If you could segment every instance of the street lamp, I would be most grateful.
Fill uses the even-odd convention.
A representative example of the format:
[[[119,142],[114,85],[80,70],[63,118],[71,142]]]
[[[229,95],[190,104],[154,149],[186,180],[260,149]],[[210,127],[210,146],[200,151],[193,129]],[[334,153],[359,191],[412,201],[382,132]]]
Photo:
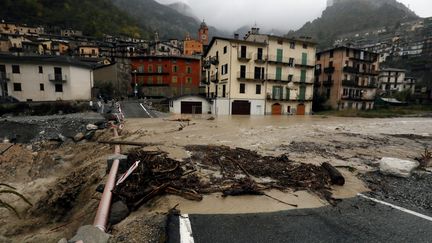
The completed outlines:
[[[137,70],[133,70],[132,72],[134,75],[134,85],[135,83],[134,88],[134,95],[136,98],[138,93],[137,84]]]

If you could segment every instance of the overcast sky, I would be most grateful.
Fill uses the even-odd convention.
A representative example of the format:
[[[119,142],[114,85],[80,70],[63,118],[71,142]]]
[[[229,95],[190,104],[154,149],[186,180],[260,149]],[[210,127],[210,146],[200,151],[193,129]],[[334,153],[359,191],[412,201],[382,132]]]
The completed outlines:
[[[320,16],[326,5],[326,0],[156,0],[162,3],[168,3],[181,1],[189,4],[196,14],[198,18],[205,19],[208,24],[224,30],[233,31],[244,25],[254,25],[256,22],[259,27],[268,29],[273,28],[285,31],[292,29],[297,29],[302,26],[305,22],[312,20]],[[432,0],[398,0],[405,4],[422,17],[428,17],[432,16]]]

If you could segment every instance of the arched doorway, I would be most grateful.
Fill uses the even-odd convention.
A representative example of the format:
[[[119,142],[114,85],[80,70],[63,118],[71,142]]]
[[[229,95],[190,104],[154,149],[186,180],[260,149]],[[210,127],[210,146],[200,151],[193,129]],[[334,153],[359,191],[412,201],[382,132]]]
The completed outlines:
[[[297,107],[297,115],[305,115],[305,105],[303,104],[299,104]]]
[[[282,115],[282,106],[278,103],[276,103],[272,105],[272,115]]]

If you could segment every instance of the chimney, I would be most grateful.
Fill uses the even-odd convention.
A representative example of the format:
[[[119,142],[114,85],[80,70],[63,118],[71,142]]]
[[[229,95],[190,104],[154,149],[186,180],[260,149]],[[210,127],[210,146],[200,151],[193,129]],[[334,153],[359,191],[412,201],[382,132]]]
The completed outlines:
[[[239,38],[239,34],[238,33],[234,33],[234,39],[238,40]]]

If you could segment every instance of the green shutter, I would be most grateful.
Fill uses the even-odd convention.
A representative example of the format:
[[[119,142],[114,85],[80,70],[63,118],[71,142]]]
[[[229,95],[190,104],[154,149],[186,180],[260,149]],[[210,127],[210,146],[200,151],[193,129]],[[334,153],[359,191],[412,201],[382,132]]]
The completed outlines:
[[[281,49],[277,49],[277,62],[282,62],[283,60],[283,50]]]
[[[302,65],[307,65],[307,53],[302,53]]]
[[[288,88],[286,88],[286,99],[289,100],[290,100],[290,89]]]
[[[301,70],[300,82],[304,83],[305,81],[306,83],[306,70]]]
[[[306,92],[306,86],[304,85],[300,85],[300,87],[299,100],[301,100],[301,101],[305,100]]]
[[[276,80],[282,80],[282,67],[276,67]]]

